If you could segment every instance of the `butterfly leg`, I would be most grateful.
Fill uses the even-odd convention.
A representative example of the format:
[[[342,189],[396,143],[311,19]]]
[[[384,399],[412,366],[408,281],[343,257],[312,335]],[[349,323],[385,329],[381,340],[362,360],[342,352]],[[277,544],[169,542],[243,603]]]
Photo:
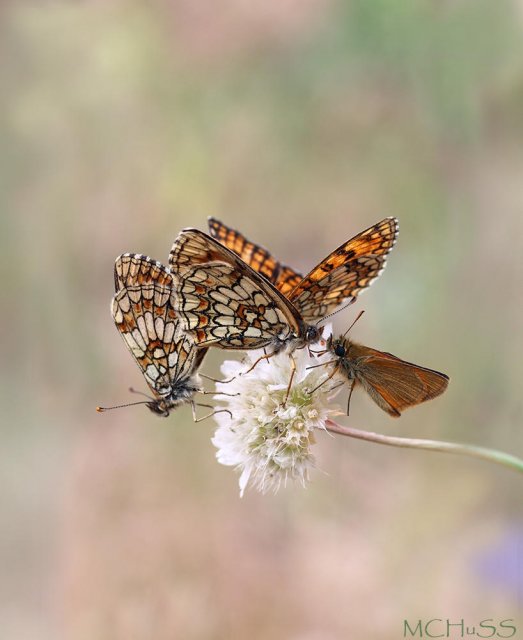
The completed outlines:
[[[345,384],[345,382],[343,381],[341,381],[339,382],[329,389],[329,393],[339,388]]]
[[[308,369],[306,370],[320,367],[325,366],[336,363],[339,361],[337,360],[333,360],[323,363],[318,364],[316,365],[312,365],[305,368]]]
[[[351,398],[355,385],[356,381],[357,380],[353,379],[350,390],[348,399],[347,410],[347,416],[349,416],[349,414]]]
[[[238,393],[229,393],[214,391],[207,391],[203,390],[199,392],[203,395],[221,395],[231,397],[235,397],[241,395],[238,391]]]
[[[218,383],[227,384],[231,382],[236,379],[236,376],[233,377],[227,380],[223,380],[215,378],[206,374],[200,373],[199,372],[200,377]]]
[[[267,354],[261,356],[253,363],[249,369],[239,374],[241,375],[245,375],[249,373],[263,360],[268,360],[275,355],[277,355],[278,351],[274,351],[273,353],[267,355]]]
[[[309,355],[323,355],[329,351],[329,349],[327,349],[319,351],[315,351],[311,349],[308,346]]]
[[[319,384],[313,389],[308,392],[310,396],[311,395],[330,380],[332,379],[337,372],[339,368],[339,366],[335,366],[333,370],[331,374],[330,374]],[[325,363],[325,365],[330,364],[332,364],[332,362],[330,363]],[[319,366],[321,365],[317,365],[315,366]]]
[[[292,385],[293,380],[297,369],[295,360],[292,354],[288,354],[291,361],[291,373],[286,393],[285,398],[282,404],[282,407],[285,407],[289,396]]]
[[[200,422],[206,419],[215,415],[215,414],[225,412],[229,414],[232,420],[232,414],[229,410],[225,409],[221,409],[217,410],[211,405],[204,404],[191,402],[191,405],[193,417],[193,421],[196,423]],[[211,413],[197,419],[196,412],[196,406],[214,409]]]

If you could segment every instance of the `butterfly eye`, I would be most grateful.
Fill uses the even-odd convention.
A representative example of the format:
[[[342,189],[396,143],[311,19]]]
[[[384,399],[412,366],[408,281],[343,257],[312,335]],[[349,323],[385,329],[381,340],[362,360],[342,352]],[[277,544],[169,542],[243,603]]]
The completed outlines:
[[[308,343],[315,342],[321,336],[323,329],[322,327],[319,331],[318,328],[314,326],[309,326],[307,329],[306,336],[306,340]]]
[[[337,344],[334,349],[334,352],[337,357],[344,357],[346,353],[345,347],[341,344]]]

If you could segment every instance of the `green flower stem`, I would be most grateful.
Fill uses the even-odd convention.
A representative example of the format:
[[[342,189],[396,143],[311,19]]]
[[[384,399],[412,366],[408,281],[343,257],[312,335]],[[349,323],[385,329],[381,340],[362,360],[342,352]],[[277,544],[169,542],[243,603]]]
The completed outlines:
[[[326,429],[331,432],[366,441],[397,447],[418,449],[434,451],[457,454],[485,460],[502,465],[517,471],[523,474],[523,460],[512,455],[500,451],[469,445],[433,440],[415,439],[393,436],[387,436],[340,425],[332,420],[326,420]]]

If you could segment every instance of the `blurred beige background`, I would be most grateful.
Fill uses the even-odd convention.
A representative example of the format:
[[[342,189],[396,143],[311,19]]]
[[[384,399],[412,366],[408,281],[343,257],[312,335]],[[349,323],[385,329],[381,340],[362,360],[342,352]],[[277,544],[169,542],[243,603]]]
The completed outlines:
[[[188,407],[161,421],[141,406],[99,415],[94,406],[129,401],[128,386],[145,387],[109,316],[114,257],[125,251],[143,252],[165,262],[174,235],[185,225],[205,229],[207,214],[223,219],[300,270],[307,270],[343,241],[388,214],[400,217],[400,237],[384,274],[355,307],[336,316],[335,327],[343,330],[361,307],[368,311],[353,332],[354,339],[448,374],[453,378],[447,394],[393,421],[360,392],[352,401],[350,425],[391,434],[459,440],[522,454],[523,302],[523,3],[515,0],[346,0],[224,0],[155,0],[149,3],[114,1],[3,3],[0,15],[0,67],[5,107],[0,125],[3,288],[1,392],[2,396],[0,636],[15,640],[276,639],[297,640],[394,639],[403,637],[403,620],[442,618],[474,624],[485,618],[519,618],[523,605],[523,478],[483,463],[320,436],[316,449],[319,470],[308,488],[290,487],[275,496],[250,492],[240,501],[235,471],[215,463],[211,421],[193,425]],[[222,353],[213,352],[205,371],[216,374]]]

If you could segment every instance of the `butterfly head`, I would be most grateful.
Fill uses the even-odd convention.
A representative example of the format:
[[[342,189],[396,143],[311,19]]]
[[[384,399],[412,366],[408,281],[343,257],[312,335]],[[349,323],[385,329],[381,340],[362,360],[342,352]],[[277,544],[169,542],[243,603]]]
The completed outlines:
[[[157,399],[146,403],[146,405],[153,414],[163,417],[168,417],[170,412],[170,408],[173,408],[163,399]]]
[[[347,358],[350,350],[354,347],[354,343],[346,337],[352,328],[364,313],[363,309],[342,336],[341,334],[337,339],[333,339],[332,335],[327,339],[326,349],[330,351],[334,355],[341,360]]]
[[[309,325],[306,330],[305,339],[306,344],[312,344],[318,341],[321,337],[323,333],[323,327],[318,327],[315,325]]]
[[[132,393],[144,396],[148,400],[144,400],[110,407],[97,407],[97,412],[103,412],[114,409],[118,409],[131,406],[144,405],[148,407],[150,411],[156,415],[163,417],[168,417],[171,409],[175,408],[178,403],[171,398],[158,396],[159,397],[150,396],[134,389],[132,387],[128,390]]]
[[[326,350],[331,352],[334,356],[340,360],[344,360],[349,356],[349,352],[352,344],[350,340],[346,338],[342,335],[334,339],[332,335],[328,339],[326,345]]]
[[[335,356],[339,358],[343,358],[347,355],[347,350],[346,341],[340,337],[334,341],[331,345],[331,349]]]

